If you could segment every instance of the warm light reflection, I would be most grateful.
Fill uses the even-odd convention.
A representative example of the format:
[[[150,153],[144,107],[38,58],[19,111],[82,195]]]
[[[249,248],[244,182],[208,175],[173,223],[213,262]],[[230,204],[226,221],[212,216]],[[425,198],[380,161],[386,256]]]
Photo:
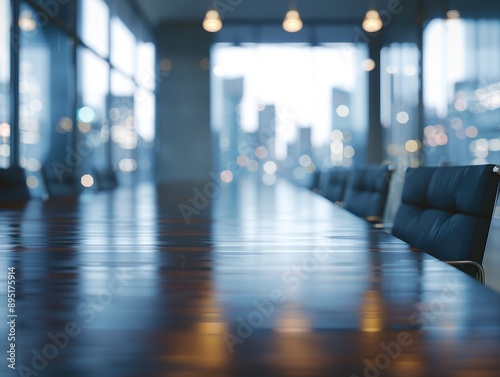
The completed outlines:
[[[405,148],[407,152],[412,153],[417,152],[419,149],[419,145],[417,141],[415,140],[407,140],[405,144]]]
[[[19,27],[22,31],[27,32],[31,32],[35,30],[37,25],[36,26],[36,22],[33,17],[33,13],[29,10],[25,10],[21,12],[18,22]]]
[[[374,70],[376,66],[375,61],[371,59],[364,59],[361,65],[363,70],[368,72]]]
[[[273,161],[266,161],[268,162],[264,163],[263,168],[264,172],[268,174],[272,174],[276,173],[277,169],[277,166],[275,162]]]
[[[417,67],[416,67],[413,65],[405,65],[403,68],[403,74],[407,76],[414,76],[416,75],[418,71],[417,72]]]
[[[339,117],[347,117],[349,114],[349,108],[345,105],[341,105],[337,107],[336,112]]]
[[[57,124],[56,129],[57,132],[62,134],[71,132],[73,129],[73,120],[67,117],[62,117]]]
[[[383,304],[382,299],[379,291],[369,290],[364,293],[363,298],[362,315],[361,322],[362,320],[361,327],[362,331],[369,332],[378,332],[382,330],[383,326],[383,317],[382,310]]]
[[[242,167],[244,167],[248,165],[250,160],[249,160],[248,156],[244,155],[239,155],[237,158],[237,164]]]
[[[331,134],[331,139],[334,141],[342,141],[344,137],[343,132],[339,130],[333,130]]]
[[[448,10],[446,14],[448,20],[455,20],[460,18],[460,12],[457,10]]]
[[[127,173],[129,173],[135,171],[137,168],[137,162],[133,159],[121,159],[119,163],[119,168],[122,172]]]
[[[255,149],[255,154],[258,158],[262,159],[266,157],[267,157],[268,153],[267,149],[263,146],[260,146]]]
[[[94,179],[90,174],[86,174],[81,177],[81,185],[84,187],[89,188],[93,186],[94,184]]]
[[[397,112],[396,119],[400,124],[404,124],[408,123],[409,119],[409,114],[406,112],[402,111],[398,113]]]
[[[439,146],[443,146],[447,144],[448,143],[448,139],[447,135],[443,132],[440,132],[439,134],[438,132],[434,138],[434,142]]]
[[[470,125],[465,129],[465,133],[467,137],[472,138],[473,138],[477,137],[479,132],[478,131],[477,127]]]
[[[229,170],[225,170],[220,173],[220,177],[221,181],[225,183],[229,183],[233,181],[233,173]]]
[[[160,70],[163,72],[169,72],[172,68],[172,63],[170,59],[166,58],[162,59],[161,58],[160,65]]]
[[[204,70],[209,70],[210,66],[210,62],[209,58],[204,58],[200,60],[200,68]]]
[[[91,131],[92,125],[89,123],[82,122],[78,122],[78,126],[77,124],[78,130],[82,133],[87,133]]]
[[[2,123],[0,123],[0,137],[9,138],[11,134],[10,126],[8,123],[4,122]]]
[[[25,169],[29,171],[37,171],[41,170],[42,166],[40,161],[38,159],[34,158],[30,158],[26,160],[25,165]]]
[[[38,187],[39,185],[39,181],[37,177],[33,176],[29,175],[26,180],[26,185],[27,183],[28,188],[33,189],[39,188]]]

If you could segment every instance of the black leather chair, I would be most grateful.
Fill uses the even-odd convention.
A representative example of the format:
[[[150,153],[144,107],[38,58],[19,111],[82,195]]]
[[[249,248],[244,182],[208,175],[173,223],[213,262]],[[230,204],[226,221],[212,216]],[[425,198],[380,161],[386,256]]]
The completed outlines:
[[[97,185],[97,189],[101,191],[110,190],[115,189],[118,185],[118,180],[115,171],[110,168],[106,169],[93,169],[93,175],[95,179]]]
[[[426,252],[463,270],[484,283],[484,272],[482,262],[497,194],[499,179],[499,167],[492,165],[477,166],[409,168],[406,173],[402,196],[402,202],[396,214],[392,230],[392,234],[416,248]]]
[[[322,190],[321,194],[326,198],[338,205],[342,206],[345,194],[346,188],[347,183],[349,179],[349,170],[345,168],[339,167],[334,167],[325,173],[325,183]]]
[[[4,169],[0,169],[0,206],[7,207],[21,205],[30,199],[30,193],[26,183],[26,178],[24,170],[20,167],[11,167]]]
[[[316,170],[312,175],[311,182],[309,188],[312,191],[318,193],[320,192],[320,183],[322,174],[323,174],[320,170]]]
[[[351,170],[350,177],[346,190],[346,194],[343,207],[358,216],[363,218],[368,221],[373,222],[382,222],[387,195],[392,173],[390,166],[386,165],[367,165],[356,167]]]

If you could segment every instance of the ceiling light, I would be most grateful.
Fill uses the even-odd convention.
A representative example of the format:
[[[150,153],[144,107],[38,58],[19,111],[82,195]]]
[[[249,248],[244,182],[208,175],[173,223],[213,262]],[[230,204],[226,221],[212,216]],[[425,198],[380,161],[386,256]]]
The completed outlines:
[[[283,29],[288,32],[292,33],[300,31],[302,29],[303,25],[300,15],[296,8],[294,4],[291,3],[288,12],[287,12],[283,22]]]
[[[20,15],[18,22],[19,27],[22,31],[26,32],[30,32],[35,30],[37,25],[36,24],[35,20],[33,19],[33,15],[31,11],[29,10],[24,10]]]
[[[366,14],[362,24],[363,29],[366,31],[371,33],[379,31],[382,27],[383,23],[377,10],[375,9],[369,9]]]
[[[460,12],[457,10],[448,10],[447,13],[447,19],[451,20],[454,19],[459,19],[460,17]]]
[[[207,12],[203,21],[203,27],[206,31],[211,32],[217,32],[222,29],[222,21],[220,16],[217,10],[213,9],[209,9]]]

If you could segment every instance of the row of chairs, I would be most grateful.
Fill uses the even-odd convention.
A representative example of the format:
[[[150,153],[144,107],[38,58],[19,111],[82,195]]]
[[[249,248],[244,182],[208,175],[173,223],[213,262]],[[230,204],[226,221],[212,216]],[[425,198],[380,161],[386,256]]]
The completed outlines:
[[[13,206],[24,203],[31,198],[31,193],[27,186],[25,170],[17,165],[13,167],[0,169],[0,207]],[[72,176],[67,174],[61,180],[54,173],[44,168],[40,171],[39,178],[40,191],[44,191],[41,197],[46,198],[75,196],[79,194],[83,187],[80,182]],[[116,174],[112,171],[106,171],[94,170],[92,174],[95,184],[96,190],[108,190],[113,189],[118,185]]]
[[[360,217],[371,222],[382,222],[389,188],[393,171],[389,165],[366,165],[350,169],[338,167],[317,174],[313,184],[312,190],[325,197],[340,206]]]
[[[484,272],[482,264],[492,218],[496,204],[500,175],[500,167],[491,164],[477,166],[433,167],[408,168],[404,174],[401,196],[397,198],[395,215],[391,231],[393,235],[406,242],[414,248],[428,253],[464,271],[484,283]],[[387,199],[392,173],[388,166],[378,166],[369,165],[349,170],[337,168],[321,173],[315,182],[314,191],[341,205],[347,210],[369,221],[380,221],[383,217]]]

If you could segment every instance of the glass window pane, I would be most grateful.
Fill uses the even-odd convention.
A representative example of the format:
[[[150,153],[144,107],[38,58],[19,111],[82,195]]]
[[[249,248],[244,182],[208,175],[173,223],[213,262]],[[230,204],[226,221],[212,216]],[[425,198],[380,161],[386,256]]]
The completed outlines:
[[[109,54],[109,6],[102,0],[82,0],[81,33],[83,42],[103,57],[107,57]]]
[[[219,44],[212,49],[212,92],[211,117],[212,129],[217,133],[219,154],[217,170],[223,171],[237,164],[249,172],[261,174],[264,183],[274,183],[276,171],[293,176],[295,180],[306,183],[317,169],[325,169],[335,165],[350,166],[357,161],[364,161],[366,152],[367,116],[367,72],[362,69],[362,63],[367,57],[367,46],[333,43],[315,47],[298,44],[243,44],[237,47]]]
[[[421,143],[418,130],[418,94],[419,90],[418,73],[418,67],[419,57],[417,45],[407,43],[405,44],[394,43],[383,48],[381,52],[381,123],[384,130],[384,152],[385,160],[391,162],[395,168],[400,168],[402,172],[409,166],[418,167],[421,163],[420,159]]]
[[[135,121],[136,131],[138,135],[138,144],[137,157],[138,169],[141,180],[153,179],[153,169],[152,162],[154,158],[153,150],[155,134],[155,96],[153,92],[140,88],[136,92],[134,101],[135,103]]]
[[[498,129],[500,122],[500,52],[499,48],[500,20],[467,20],[463,19],[449,20],[434,19],[428,24],[424,32],[424,136],[423,140],[425,160],[428,165],[448,164],[459,165],[497,163],[500,159],[500,139]]]
[[[113,17],[111,20],[111,63],[129,75],[133,77],[135,66],[135,47],[136,43],[135,38],[131,31],[127,27],[118,17]]]
[[[134,95],[135,87],[133,81],[123,75],[114,69],[111,74],[111,92],[110,111],[112,150],[112,163],[117,172],[117,176],[120,183],[126,185],[134,183],[133,173],[137,171],[137,159],[136,152],[138,145],[138,137],[135,129],[134,112]]]
[[[109,66],[106,61],[98,57],[88,49],[84,48],[78,49],[79,69],[79,85],[81,92],[81,103],[77,111],[78,128],[80,136],[80,141],[85,143],[92,149],[92,157],[88,164],[88,168],[96,169],[102,171],[110,168],[110,162],[108,150],[109,132],[109,127],[107,119],[107,110],[106,106],[109,89]]]
[[[74,81],[75,74],[73,57],[74,41],[50,23],[42,27],[37,23],[31,25],[27,23],[21,28],[20,43],[20,80],[19,84],[20,102],[20,165],[26,168],[27,173],[39,171],[43,165],[47,180],[62,183],[72,180],[74,172],[78,169],[80,159],[65,146],[71,147],[71,135],[73,131],[75,94]],[[28,14],[34,14],[34,10],[26,5],[21,6],[21,17],[28,19]],[[36,188],[37,184],[33,183],[32,188]]]
[[[139,84],[145,88],[152,90],[156,89],[155,88],[155,47],[153,43],[138,42],[137,63],[137,68],[136,79]]]
[[[11,130],[10,107],[10,25],[10,0],[0,0],[0,87],[0,167],[7,168],[10,164],[10,134]]]

